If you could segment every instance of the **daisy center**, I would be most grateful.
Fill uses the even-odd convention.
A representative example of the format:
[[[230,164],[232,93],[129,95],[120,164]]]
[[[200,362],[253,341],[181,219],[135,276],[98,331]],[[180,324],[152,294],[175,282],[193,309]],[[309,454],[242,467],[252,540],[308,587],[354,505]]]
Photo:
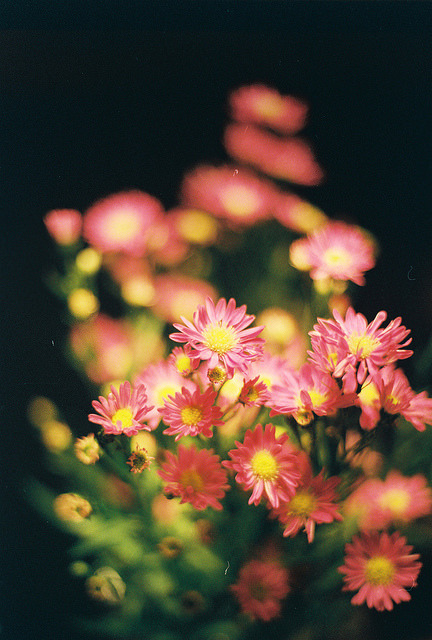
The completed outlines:
[[[273,479],[277,476],[278,472],[278,466],[277,462],[272,454],[268,450],[264,449],[254,454],[251,460],[251,464],[253,473],[258,477],[265,480]]]
[[[259,399],[259,393],[254,385],[247,390],[246,395],[249,401],[253,402]]]
[[[289,504],[289,511],[290,515],[294,515],[300,517],[308,517],[314,510],[316,506],[316,498],[310,493],[306,491],[298,491],[291,500]]]
[[[373,352],[380,344],[380,341],[375,338],[371,336],[366,334],[362,334],[352,333],[347,340],[349,348],[351,353],[362,359],[369,357]]]
[[[112,417],[112,423],[114,426],[118,426],[118,422],[120,422],[120,428],[123,429],[131,427],[133,424],[133,416],[132,411],[128,408],[123,408],[116,411],[116,412]]]
[[[133,212],[126,210],[120,210],[112,214],[107,220],[105,224],[105,229],[109,236],[121,241],[128,240],[134,238],[140,230],[140,223],[136,216]]]
[[[219,325],[209,325],[203,332],[203,341],[206,347],[220,355],[224,355],[234,347],[238,341],[234,333],[234,329],[231,327],[227,327]]]
[[[181,411],[181,418],[184,424],[190,426],[194,426],[199,423],[203,416],[202,412],[200,408],[195,406],[185,406]]]
[[[365,565],[365,575],[368,582],[375,586],[385,586],[390,584],[395,574],[395,567],[393,563],[390,559],[384,556],[375,556],[367,561]]]
[[[333,247],[325,250],[323,257],[324,261],[328,266],[333,267],[344,267],[348,266],[352,264],[352,258],[348,251],[340,247]]]
[[[256,99],[255,103],[255,107],[258,113],[263,117],[268,119],[272,119],[277,118],[282,115],[283,111],[283,103],[281,99],[276,96],[268,95],[263,95]]]
[[[202,478],[198,472],[194,469],[187,469],[181,473],[180,479],[180,483],[185,487],[191,487],[195,492],[199,491],[203,488],[204,484]]]
[[[177,370],[181,373],[185,373],[189,372],[191,366],[191,362],[190,358],[186,355],[181,355],[177,357],[176,362],[176,366]]]
[[[245,186],[239,185],[228,186],[221,194],[220,197],[222,204],[231,215],[241,218],[241,217],[250,215],[256,211],[260,203],[260,199],[258,195]]]
[[[326,395],[321,393],[315,389],[309,389],[308,392],[309,396],[314,407],[318,407],[324,403],[327,399]]]
[[[409,495],[404,489],[395,489],[389,490],[380,496],[379,502],[382,507],[387,508],[395,515],[403,515],[409,505],[410,499]]]

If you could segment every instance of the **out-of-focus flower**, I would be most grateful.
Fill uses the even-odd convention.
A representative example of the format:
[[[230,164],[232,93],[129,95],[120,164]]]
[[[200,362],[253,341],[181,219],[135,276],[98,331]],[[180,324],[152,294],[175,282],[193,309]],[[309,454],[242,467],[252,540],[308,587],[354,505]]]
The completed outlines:
[[[167,558],[174,558],[180,555],[183,550],[183,545],[180,539],[171,536],[166,536],[157,545],[158,549],[163,556]]]
[[[204,609],[205,605],[205,600],[202,594],[195,590],[188,590],[181,595],[181,602],[183,609],[186,613],[191,615],[195,615],[199,613]]]
[[[103,253],[110,252],[121,252],[137,256],[141,256],[145,254],[152,226],[159,222],[163,215],[163,209],[161,203],[155,198],[145,193],[138,191],[116,193],[98,201],[87,210],[84,216],[83,235],[89,244]]]
[[[265,352],[262,358],[250,364],[248,372],[248,377],[253,378],[259,375],[259,381],[263,382],[270,393],[274,385],[282,384],[283,376],[283,372],[288,366],[287,362],[284,358]],[[263,317],[261,314],[261,322],[263,322]],[[268,400],[264,403],[268,406]]]
[[[432,508],[432,493],[427,484],[426,478],[421,474],[417,474],[411,477],[404,476],[396,470],[392,470],[388,474],[375,495],[375,502],[381,512],[381,517],[375,512],[374,517],[377,528],[385,528],[389,522],[398,525],[405,524],[423,516],[430,515]]]
[[[61,209],[57,210],[53,210],[47,213],[44,218],[44,223],[50,235],[59,245],[68,246],[74,244],[80,238],[82,225],[82,217],[79,211],[71,209]]]
[[[241,609],[253,619],[268,621],[280,615],[281,609],[281,603],[290,592],[288,571],[277,562],[269,562],[253,559],[246,563],[240,570],[237,582],[230,587],[240,605]]]
[[[185,503],[181,504],[177,501],[169,498],[161,493],[154,498],[151,505],[152,515],[156,521],[167,524],[170,524],[178,521],[181,516],[183,511],[188,507]]]
[[[213,245],[216,241],[219,229],[219,223],[212,215],[205,211],[193,208],[178,208],[168,212],[179,235],[188,243],[203,246]]]
[[[87,247],[79,252],[76,257],[75,261],[76,265],[80,272],[86,275],[93,275],[98,272],[101,266],[102,262],[102,257],[100,253],[91,247]]]
[[[185,176],[181,190],[181,199],[185,206],[197,207],[240,226],[251,226],[257,222],[271,217],[279,193],[273,184],[260,178],[247,169],[230,166],[217,167],[204,165],[199,167]]]
[[[57,420],[49,420],[43,424],[41,435],[42,440],[47,449],[55,453],[58,453],[67,449],[70,445],[72,441],[72,434],[70,428],[65,424]]]
[[[53,508],[55,513],[59,519],[68,522],[80,522],[89,517],[92,512],[92,506],[85,498],[75,493],[64,493],[59,495],[54,499]]]
[[[287,502],[292,498],[300,478],[295,451],[288,441],[288,436],[284,434],[276,438],[274,425],[268,424],[264,428],[259,423],[253,431],[249,428],[245,434],[243,443],[236,441],[236,448],[229,451],[230,461],[224,461],[222,465],[236,472],[235,478],[245,491],[253,490],[248,503],[258,505],[263,497],[275,508],[279,507],[280,502]]]
[[[265,126],[283,134],[294,134],[304,127],[308,108],[305,103],[294,97],[287,95],[282,95],[276,90],[261,84],[255,84],[241,87],[232,92],[229,98],[232,119],[245,123],[250,123]]]
[[[169,335],[174,342],[183,342],[189,344],[192,349],[192,355],[208,361],[208,365],[211,369],[221,363],[230,376],[236,370],[247,373],[247,363],[257,359],[262,353],[263,338],[258,338],[258,334],[262,331],[263,327],[246,328],[253,322],[254,316],[246,314],[246,305],[237,308],[235,300],[231,298],[227,304],[225,299],[220,299],[215,306],[211,298],[207,298],[204,306],[199,306],[193,317],[193,324],[183,317],[184,325],[174,323],[174,327],[180,332]]]
[[[343,317],[345,315],[347,310],[351,304],[351,299],[348,294],[341,292],[343,293],[335,293],[331,295],[328,301],[328,306],[331,313],[333,310],[337,310]]]
[[[158,472],[159,476],[167,483],[164,488],[165,494],[181,497],[180,503],[189,502],[198,510],[202,510],[209,506],[217,510],[221,510],[222,506],[219,500],[223,498],[228,487],[226,472],[221,465],[219,456],[213,454],[213,450],[204,449],[200,450],[193,446],[189,448],[179,445],[177,456],[166,450],[166,461]]]
[[[148,242],[148,248],[152,258],[157,263],[166,267],[173,267],[183,261],[189,250],[189,245],[181,236],[178,232],[173,219],[169,216],[165,216],[158,224],[152,227]]]
[[[127,463],[131,468],[131,472],[136,474],[142,472],[149,467],[154,457],[150,456],[145,448],[141,448],[137,447],[128,458]]]
[[[86,436],[79,438],[75,441],[74,447],[74,451],[77,458],[86,465],[95,464],[100,457],[100,449],[99,444],[95,438],[94,434],[91,433]]]
[[[336,488],[340,481],[339,477],[324,478],[322,471],[318,476],[304,479],[297,488],[295,494],[288,503],[281,504],[278,509],[272,510],[272,515],[278,517],[284,528],[283,536],[294,537],[303,527],[306,532],[309,543],[313,542],[316,524],[328,523],[343,519],[338,510]]]
[[[30,401],[27,410],[28,420],[36,427],[41,428],[48,421],[57,419],[58,415],[57,408],[53,402],[47,398],[42,396],[37,396]]]
[[[67,303],[70,313],[79,320],[86,320],[99,310],[99,302],[93,292],[84,288],[79,288],[72,291],[68,296]]]
[[[89,414],[89,420],[93,423],[98,424],[103,428],[105,433],[116,435],[123,433],[128,436],[136,435],[139,430],[144,429],[150,430],[149,426],[142,422],[147,419],[148,412],[152,407],[147,406],[147,396],[145,387],[141,385],[132,388],[129,382],[127,381],[120,385],[118,392],[113,385],[107,399],[99,395],[99,401],[93,401],[91,406],[101,415],[93,414]]]
[[[124,509],[129,510],[134,507],[135,501],[134,493],[130,485],[122,480],[116,474],[109,474],[106,478],[102,490],[103,497],[115,507],[119,509]]]
[[[309,145],[299,138],[281,138],[250,125],[231,124],[225,129],[224,142],[228,154],[236,160],[249,164],[266,174],[272,177],[307,186],[317,185],[322,181],[324,173],[316,161]]]
[[[303,271],[308,271],[311,269],[312,265],[310,261],[309,251],[309,247],[308,238],[301,238],[296,240],[290,245],[289,254],[290,261],[293,266],[298,270]]]
[[[265,383],[259,379],[259,376],[252,379],[245,379],[245,381],[239,397],[239,402],[248,406],[262,406],[269,400],[270,396],[268,389]]]
[[[155,277],[154,282],[156,293],[156,297],[152,309],[153,313],[167,322],[172,323],[176,321],[180,317],[184,317],[191,321],[198,306],[204,304],[207,297],[213,298],[217,298],[217,293],[213,286],[205,281],[178,274],[162,274]]]
[[[358,432],[351,429],[347,429],[345,440],[346,461],[353,467],[357,467],[361,468],[364,474],[369,477],[377,476],[381,469],[384,461],[383,456],[380,452],[374,450],[369,447],[365,447],[356,453],[355,446],[361,441],[361,436]]]
[[[408,601],[412,598],[408,590],[418,585],[416,581],[422,564],[418,562],[419,554],[411,554],[413,547],[406,544],[406,538],[396,532],[392,534],[372,532],[356,536],[346,546],[345,564],[338,569],[343,574],[345,583],[343,590],[358,591],[351,600],[352,604],[359,605],[366,603],[369,608],[374,608],[380,611],[393,609],[393,603],[399,603],[403,601]]]
[[[213,433],[211,428],[225,424],[220,419],[222,415],[221,409],[217,406],[213,406],[216,399],[217,393],[209,386],[203,393],[197,388],[192,394],[186,387],[182,387],[181,392],[169,397],[164,400],[164,406],[158,410],[162,417],[163,422],[169,426],[163,433],[169,435],[175,435],[175,441],[177,441],[182,437],[188,435],[195,436],[199,434],[205,437],[212,437]]]
[[[202,543],[206,545],[211,545],[215,540],[216,534],[216,530],[214,524],[210,520],[203,518],[199,518],[195,522],[198,532],[199,537]]]
[[[318,208],[300,198],[296,195],[291,193],[282,193],[273,212],[274,217],[283,225],[288,228],[299,233],[310,233],[323,226],[328,222],[327,216]]]
[[[126,590],[126,585],[118,573],[110,567],[102,567],[94,572],[94,574],[87,579],[86,584],[87,593],[94,599],[109,605],[118,605],[124,598]]]

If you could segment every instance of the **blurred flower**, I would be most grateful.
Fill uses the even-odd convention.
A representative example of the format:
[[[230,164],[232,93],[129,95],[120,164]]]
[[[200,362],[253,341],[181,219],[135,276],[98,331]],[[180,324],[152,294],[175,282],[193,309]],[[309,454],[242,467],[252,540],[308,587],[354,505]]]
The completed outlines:
[[[283,225],[289,229],[299,233],[310,233],[325,225],[328,221],[327,216],[318,208],[300,198],[294,194],[285,192],[280,194],[277,204],[273,212],[274,217]]]
[[[42,396],[37,396],[30,401],[27,410],[27,415],[30,422],[36,427],[41,428],[48,421],[56,419],[58,414],[57,408],[53,402],[47,398]]]
[[[176,393],[175,396],[170,396],[164,400],[164,406],[158,410],[164,423],[170,427],[162,432],[168,435],[175,435],[175,441],[177,441],[182,437],[188,435],[195,436],[199,434],[205,437],[212,437],[213,433],[211,428],[225,424],[220,419],[222,412],[220,408],[213,405],[216,399],[217,394],[210,386],[203,393],[197,388],[192,394],[186,387],[182,387],[181,392]]]
[[[177,208],[168,212],[179,235],[188,243],[203,246],[213,245],[216,241],[219,229],[219,223],[212,215],[205,211],[193,208]]]
[[[287,95],[283,96],[276,90],[261,84],[255,84],[241,87],[230,94],[229,101],[232,118],[240,122],[256,124],[266,126],[284,134],[291,134],[295,133],[304,127],[308,108],[306,104],[298,99]]]
[[[177,522],[187,505],[181,504],[177,501],[167,497],[163,494],[159,494],[153,499],[151,508],[152,510],[152,515],[155,519],[157,521],[167,524],[171,524]]]
[[[240,570],[236,584],[232,585],[231,589],[238,601],[243,612],[247,613],[253,619],[268,621],[280,615],[281,609],[281,601],[285,599],[290,590],[288,581],[289,575],[287,570],[275,561],[268,562],[254,559],[246,563]]]
[[[404,476],[396,470],[392,470],[388,474],[375,495],[375,502],[381,511],[381,519],[375,512],[374,517],[376,525],[382,524],[376,528],[385,528],[388,522],[397,525],[405,524],[423,516],[429,515],[432,510],[432,493],[427,484],[426,478],[421,474],[417,474],[411,477]]]
[[[284,434],[276,438],[274,426],[268,423],[263,430],[262,424],[257,424],[253,431],[249,428],[245,434],[243,443],[236,441],[236,448],[229,451],[230,461],[224,461],[222,465],[238,473],[235,478],[245,491],[252,490],[248,503],[258,505],[263,497],[269,502],[272,507],[277,508],[281,502],[288,502],[293,495],[300,478],[300,473],[297,467],[297,459],[292,447],[288,443],[288,436]]]
[[[207,297],[213,298],[217,297],[217,293],[214,287],[206,281],[179,274],[163,274],[155,276],[154,283],[156,291],[156,298],[152,309],[153,313],[167,322],[172,323],[182,317],[191,321],[198,305],[204,304]]]
[[[158,200],[148,194],[138,191],[129,191],[111,195],[97,202],[88,209],[84,216],[83,235],[89,244],[103,253],[108,252],[122,252],[136,256],[141,256],[145,254],[152,226],[162,218],[163,212],[162,206]]]
[[[101,266],[102,262],[102,257],[100,253],[91,247],[87,247],[78,253],[75,260],[77,268],[79,269],[79,271],[86,275],[93,275],[98,272]]]
[[[199,518],[195,522],[198,532],[199,537],[202,543],[206,545],[211,545],[215,540],[216,536],[216,532],[214,524],[210,520],[203,518]]]
[[[281,138],[250,125],[231,124],[225,129],[224,142],[228,154],[236,160],[249,164],[266,174],[272,177],[307,186],[319,185],[323,178],[323,172],[315,159],[310,147],[301,138]]]
[[[88,415],[90,422],[101,425],[105,433],[118,435],[123,433],[128,436],[136,435],[139,429],[145,429],[150,430],[149,426],[142,422],[147,419],[147,414],[152,407],[147,406],[147,396],[145,387],[141,385],[132,388],[130,383],[127,381],[120,385],[118,392],[113,385],[107,399],[99,395],[99,401],[93,401],[92,406],[101,415],[93,414]]]
[[[309,271],[312,266],[310,259],[309,250],[309,243],[308,238],[301,238],[296,240],[290,245],[289,254],[290,261],[293,266],[298,270],[303,271]]]
[[[94,599],[110,605],[115,605],[121,602],[125,596],[126,586],[119,574],[115,570],[110,567],[102,567],[94,572],[94,574],[87,579],[86,584],[87,593]]]
[[[204,608],[205,602],[204,598],[201,593],[195,590],[190,590],[183,593],[181,597],[181,603],[183,608],[186,613],[191,614],[197,614],[201,612]]]
[[[78,459],[85,464],[89,465],[96,463],[100,456],[100,448],[98,443],[93,433],[91,433],[86,436],[79,438],[75,441],[74,448],[75,454]]]
[[[181,198],[184,205],[199,208],[211,213],[236,225],[245,226],[251,226],[257,222],[270,217],[278,197],[278,191],[273,184],[257,176],[247,169],[230,166],[217,167],[204,165],[196,168],[193,172],[186,174],[181,187]]]
[[[131,472],[136,473],[140,473],[149,467],[154,457],[150,456],[145,448],[141,448],[137,447],[128,458],[127,463],[131,468]]]
[[[174,558],[180,555],[183,550],[183,545],[180,539],[171,536],[167,536],[160,541],[157,546],[159,551],[164,557],[169,558]]]
[[[58,453],[67,449],[70,445],[72,441],[72,434],[70,428],[65,424],[56,420],[49,420],[43,424],[41,435],[42,440],[47,449],[55,453]]]
[[[235,300],[231,298],[227,304],[225,299],[220,299],[215,306],[211,298],[207,298],[204,306],[199,306],[193,317],[193,324],[185,319],[186,325],[174,323],[174,327],[180,331],[169,335],[173,341],[188,343],[192,348],[192,355],[208,361],[208,366],[212,368],[221,364],[231,376],[236,369],[242,372],[247,372],[247,363],[257,359],[262,352],[263,339],[257,337],[264,327],[257,327],[246,329],[254,320],[254,316],[246,315],[246,305],[236,308]]]
[[[209,506],[220,511],[222,506],[219,500],[224,497],[226,491],[229,487],[225,470],[221,466],[219,456],[213,454],[213,450],[204,449],[200,450],[193,446],[189,448],[179,445],[177,456],[166,450],[166,461],[158,472],[159,476],[167,483],[164,489],[165,493],[180,497],[180,502],[190,502],[195,509],[202,510]]]
[[[66,522],[80,522],[89,517],[92,512],[91,504],[83,497],[75,493],[64,493],[59,495],[54,499],[53,508],[58,518]]]
[[[74,244],[80,238],[82,225],[82,217],[79,211],[71,209],[61,209],[57,210],[53,210],[47,213],[44,218],[44,223],[51,237],[60,245],[67,246]]]
[[[85,320],[94,314],[99,310],[99,302],[93,292],[87,289],[79,288],[72,291],[69,295],[67,301],[68,307],[71,314],[80,320]]]
[[[357,467],[361,468],[364,474],[369,477],[378,475],[383,464],[383,455],[369,447],[365,447],[356,453],[355,447],[361,440],[361,434],[349,428],[346,433],[345,444],[345,449],[347,453],[346,460],[352,467]]]
[[[122,480],[117,476],[113,474],[110,474],[106,476],[102,491],[104,499],[108,500],[111,504],[117,508],[129,510],[134,506],[135,499],[133,491],[130,485]]]
[[[259,376],[252,379],[245,379],[244,384],[239,397],[239,402],[248,406],[262,406],[269,400],[270,396],[268,389],[265,383],[259,379]]]
[[[393,602],[397,603],[410,600],[411,596],[406,587],[410,589],[417,586],[417,578],[422,564],[418,562],[419,554],[412,554],[412,546],[406,544],[406,538],[395,532],[391,535],[383,533],[372,532],[353,537],[352,543],[346,545],[345,564],[338,569],[343,574],[345,583],[343,590],[358,591],[351,601],[355,605],[366,603],[369,608],[375,608],[380,611],[393,609]]]

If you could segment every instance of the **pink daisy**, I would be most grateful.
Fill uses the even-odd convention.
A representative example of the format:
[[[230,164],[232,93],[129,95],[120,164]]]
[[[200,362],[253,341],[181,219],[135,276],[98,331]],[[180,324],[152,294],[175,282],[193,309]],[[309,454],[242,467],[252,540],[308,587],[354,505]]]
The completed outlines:
[[[287,361],[283,358],[279,356],[264,352],[263,357],[249,364],[248,375],[249,378],[254,378],[258,375],[258,381],[264,383],[269,393],[275,385],[279,385],[283,383],[283,372],[288,366]],[[268,406],[271,395],[266,400],[264,404]]]
[[[68,246],[75,243],[80,238],[82,225],[82,217],[80,212],[72,209],[59,209],[48,212],[44,217],[44,223],[48,232],[57,243],[64,246]]]
[[[191,348],[187,345],[184,347],[175,347],[168,358],[168,362],[173,365],[177,372],[181,374],[184,377],[188,377],[198,366],[200,361],[199,358],[195,358],[191,357]]]
[[[223,426],[223,421],[219,418],[223,415],[221,410],[218,406],[213,406],[218,394],[209,386],[203,394],[198,388],[192,394],[187,388],[182,387],[181,392],[167,398],[164,402],[164,407],[157,409],[161,415],[163,422],[170,426],[163,433],[169,435],[175,435],[175,441],[178,441],[181,437],[189,435],[194,436],[201,434],[206,437],[212,437],[213,433],[212,430],[213,426]]]
[[[225,129],[224,142],[228,154],[236,160],[249,164],[255,168],[272,177],[307,186],[319,184],[323,178],[323,172],[315,159],[310,147],[302,140],[298,138],[281,138],[251,125],[231,124]]]
[[[84,216],[83,235],[90,245],[103,252],[122,252],[137,256],[144,256],[151,227],[162,218],[163,212],[162,206],[158,200],[148,194],[138,191],[130,191],[115,194],[98,201],[88,209]]]
[[[262,125],[284,134],[291,134],[295,133],[304,127],[308,108],[306,104],[298,99],[287,95],[283,96],[276,90],[261,84],[240,87],[230,94],[229,101],[232,118],[240,122]]]
[[[406,544],[406,538],[395,532],[391,535],[383,533],[372,532],[353,537],[352,543],[346,545],[345,564],[338,569],[344,576],[344,591],[358,591],[350,601],[355,605],[360,605],[366,602],[367,606],[381,611],[393,609],[393,603],[397,604],[403,601],[409,601],[412,597],[407,589],[417,586],[417,578],[422,564],[418,562],[419,554],[411,554],[413,547]]]
[[[259,376],[252,379],[245,379],[238,401],[247,406],[261,406],[269,401],[270,395],[266,384],[262,381],[260,381]]]
[[[328,223],[328,217],[318,208],[294,194],[285,192],[281,194],[273,213],[274,217],[283,225],[288,228],[299,233],[309,233],[319,228]]]
[[[210,284],[204,280],[174,273],[165,273],[154,276],[154,283],[156,294],[155,300],[152,306],[152,312],[165,321],[169,323],[173,323],[183,316],[192,321],[194,313],[198,306],[204,304],[207,297],[216,298],[218,294],[215,288]]]
[[[237,449],[229,451],[230,461],[224,461],[223,465],[237,473],[235,478],[245,491],[253,490],[248,503],[258,505],[264,496],[273,508],[277,508],[281,502],[288,502],[294,494],[300,477],[296,452],[290,443],[286,434],[276,437],[275,428],[272,424],[267,424],[263,430],[262,424],[258,424],[253,431],[249,428],[245,434],[243,443],[235,441]]]
[[[247,364],[261,356],[263,349],[263,340],[257,336],[262,331],[263,327],[246,328],[253,322],[254,316],[246,314],[246,305],[236,308],[235,299],[230,299],[228,305],[223,297],[215,304],[208,296],[204,306],[199,306],[193,317],[193,323],[182,317],[184,325],[174,323],[174,327],[180,332],[169,335],[173,341],[188,343],[192,348],[192,356],[207,360],[210,369],[222,364],[230,376],[236,370],[247,373]]]
[[[406,524],[416,519],[430,514],[432,507],[432,494],[425,477],[421,474],[417,474],[411,477],[404,476],[396,470],[392,470],[387,475],[386,479],[382,482],[375,495],[375,503],[377,507],[374,513],[375,524],[377,528],[385,528],[390,524],[394,524],[399,525]]]
[[[281,504],[277,509],[272,510],[271,515],[277,517],[284,526],[283,537],[294,537],[303,527],[306,532],[309,543],[313,542],[316,524],[329,523],[335,520],[343,520],[338,510],[336,488],[340,481],[339,477],[324,478],[322,471],[318,476],[306,478],[297,488],[295,494],[288,503]]]
[[[138,431],[143,429],[150,430],[150,426],[143,424],[143,420],[147,419],[148,413],[151,408],[147,406],[147,396],[145,387],[142,385],[132,388],[129,382],[127,381],[120,385],[118,392],[113,385],[107,399],[99,395],[99,401],[93,401],[91,406],[101,415],[93,414],[89,414],[89,421],[101,425],[106,433],[118,435],[123,433],[128,436],[136,435]]]
[[[426,391],[424,391],[411,398],[409,406],[406,408],[401,410],[401,414],[407,421],[411,422],[418,431],[425,431],[425,424],[432,425],[432,398],[429,397]]]
[[[209,506],[217,510],[221,510],[222,506],[219,500],[223,498],[229,486],[226,473],[221,465],[219,456],[213,454],[213,450],[203,449],[199,450],[194,446],[187,448],[180,444],[177,456],[167,450],[165,453],[166,461],[162,464],[162,468],[158,472],[159,476],[167,483],[164,488],[164,492],[169,495],[180,497],[180,503],[190,502],[198,510],[202,510]]]
[[[350,280],[359,285],[365,285],[364,273],[375,266],[375,245],[362,229],[342,222],[330,222],[311,233],[308,237],[306,246],[308,253],[308,260],[311,265],[310,277],[315,280],[321,280],[329,278],[335,280]]]
[[[240,570],[237,582],[231,588],[243,612],[248,614],[253,619],[262,620],[266,622],[280,615],[281,609],[281,603],[290,592],[288,571],[277,562],[253,559],[246,563]]]
[[[248,169],[231,166],[225,166],[217,167],[204,165],[198,167],[193,171],[185,176],[181,189],[181,198],[184,205],[191,206],[213,213],[216,217],[228,220],[236,225],[252,225],[259,221],[270,217],[279,193],[273,184],[257,176]]]

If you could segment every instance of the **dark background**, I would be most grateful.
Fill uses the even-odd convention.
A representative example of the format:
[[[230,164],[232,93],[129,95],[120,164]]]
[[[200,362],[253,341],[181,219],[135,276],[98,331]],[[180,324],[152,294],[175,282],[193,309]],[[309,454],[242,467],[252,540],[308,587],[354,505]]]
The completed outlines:
[[[0,10],[0,171],[2,220],[2,340],[4,344],[2,401],[4,517],[4,550],[0,581],[4,592],[0,639],[39,638],[58,640],[71,636],[69,616],[86,606],[78,588],[67,576],[67,548],[71,541],[44,523],[23,498],[23,476],[46,478],[42,450],[25,419],[25,406],[31,395],[44,394],[56,400],[78,433],[84,433],[89,396],[76,374],[66,366],[61,348],[66,329],[61,319],[61,310],[41,281],[53,262],[54,252],[41,220],[52,207],[84,209],[98,198],[121,189],[138,188],[157,196],[168,207],[174,205],[182,173],[201,162],[221,162],[226,159],[221,142],[228,92],[241,85],[259,81],[305,99],[311,106],[306,132],[328,177],[322,187],[296,190],[332,216],[346,215],[377,235],[382,251],[377,267],[367,275],[367,286],[358,293],[356,308],[371,319],[378,310],[387,309],[390,318],[400,315],[413,332],[415,350],[422,351],[430,332],[432,310],[431,225],[431,70],[432,54],[431,3],[410,2],[181,2],[173,3],[49,3],[5,2]],[[388,615],[378,637],[425,638],[432,633],[430,608]]]

